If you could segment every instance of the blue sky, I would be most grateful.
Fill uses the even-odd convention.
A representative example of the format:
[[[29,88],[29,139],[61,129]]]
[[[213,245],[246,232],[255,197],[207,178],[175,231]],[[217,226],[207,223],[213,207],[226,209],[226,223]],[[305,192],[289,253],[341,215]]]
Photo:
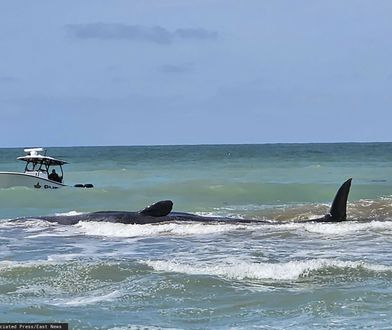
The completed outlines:
[[[308,0],[233,1],[229,0],[131,0],[37,1],[0,0],[0,109],[1,117],[0,146],[33,146],[116,145],[243,143],[375,141],[392,141],[392,1],[330,0],[326,1]]]

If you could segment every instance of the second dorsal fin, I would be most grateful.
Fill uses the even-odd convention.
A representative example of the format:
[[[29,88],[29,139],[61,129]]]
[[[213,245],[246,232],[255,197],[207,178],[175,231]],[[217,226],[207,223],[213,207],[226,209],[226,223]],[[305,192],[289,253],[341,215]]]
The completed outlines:
[[[342,221],[346,220],[346,212],[348,195],[350,191],[351,183],[352,179],[351,178],[344,182],[337,192],[335,197],[332,203],[329,214],[332,221]]]

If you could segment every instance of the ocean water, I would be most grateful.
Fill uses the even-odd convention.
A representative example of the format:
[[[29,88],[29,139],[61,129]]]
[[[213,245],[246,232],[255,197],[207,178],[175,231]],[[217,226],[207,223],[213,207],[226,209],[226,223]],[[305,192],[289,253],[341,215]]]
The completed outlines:
[[[70,162],[65,168],[65,183],[94,183],[95,189],[79,189],[68,187],[53,191],[20,188],[0,189],[0,322],[68,322],[71,329],[370,329],[389,329],[392,322],[392,143],[357,144],[295,144],[183,146],[50,148],[47,154]],[[153,225],[132,225],[82,222],[73,226],[62,226],[35,219],[38,215],[74,214],[102,210],[138,210],[161,199],[173,199],[174,210],[191,212],[199,214],[270,220],[270,224],[165,223]],[[348,221],[340,223],[303,223],[299,221],[326,214],[339,185],[351,176],[353,180],[348,207]],[[24,151],[20,149],[0,149],[0,171],[23,171],[23,164],[15,161]]]

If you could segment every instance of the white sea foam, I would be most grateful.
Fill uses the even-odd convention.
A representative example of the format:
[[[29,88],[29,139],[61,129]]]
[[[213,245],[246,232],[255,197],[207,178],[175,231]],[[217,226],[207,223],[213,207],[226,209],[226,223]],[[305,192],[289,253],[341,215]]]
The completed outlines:
[[[52,225],[49,230],[42,230],[42,228],[41,227],[41,231],[25,237],[30,239],[44,237],[68,237],[78,235],[80,235],[80,233],[77,229],[72,226],[59,226],[58,224],[54,224],[50,223]]]
[[[218,212],[220,211],[216,211],[212,212],[195,212],[194,214],[205,217],[228,218],[233,218],[242,219],[244,218],[240,215],[229,213],[226,212],[228,211]]]
[[[17,228],[23,228],[27,230],[28,231],[35,231],[54,226],[55,224],[40,220],[36,219],[32,217],[26,221],[25,219],[21,220],[22,219],[17,219],[0,221],[0,229]]]
[[[83,214],[83,212],[73,211],[68,211],[70,212],[59,213],[55,213],[55,216],[74,216]]]
[[[235,261],[221,262],[214,264],[191,264],[174,261],[156,260],[150,260],[141,262],[157,271],[164,272],[172,272],[196,275],[209,275],[238,280],[248,279],[253,280],[294,280],[308,276],[310,272],[319,270],[330,267],[343,269],[344,268],[352,268],[350,269],[363,268],[372,271],[379,272],[392,271],[392,267],[381,265],[374,265],[358,261],[343,261],[328,259],[312,259],[308,260],[292,261],[282,263],[255,263],[240,261]]]
[[[76,297],[69,299],[55,299],[50,301],[49,304],[57,306],[82,306],[100,303],[101,302],[108,302],[113,301],[117,298],[121,297],[122,295],[120,291],[116,290],[116,291],[103,295],[98,295],[86,296]]]
[[[18,222],[10,219],[2,219],[0,222],[0,229],[12,228],[17,223]]]
[[[59,254],[49,255],[48,258],[48,262],[57,263],[62,263],[68,261],[78,260],[78,259],[86,256],[85,254],[81,253],[71,253],[69,254]]]
[[[125,326],[115,327],[108,329],[111,330],[173,330],[182,329],[180,328],[176,328],[170,327],[170,328],[158,326],[140,325],[129,325]]]
[[[352,234],[353,232],[368,231],[392,230],[392,222],[373,221],[369,222],[360,222],[346,221],[348,222],[334,223],[310,223],[304,224],[304,227],[307,232],[315,233],[319,233],[325,235],[343,235]]]
[[[47,233],[43,233],[32,235],[26,236],[25,238],[31,239],[35,238],[46,237],[67,237],[73,235],[70,233],[64,232],[52,231],[54,232]]]
[[[50,264],[53,264],[53,262],[48,260],[44,260],[26,261],[20,261],[2,260],[4,261],[0,261],[0,272],[6,270],[10,270],[16,268],[28,268],[37,267]]]
[[[44,295],[42,294],[49,295],[58,295],[62,293],[63,293],[59,288],[55,288],[51,286],[43,284],[33,284],[29,283],[18,288],[13,292],[19,295]]]
[[[346,221],[344,222],[331,223],[321,222],[320,223],[314,222],[294,222],[282,223],[268,224],[261,226],[253,225],[253,229],[265,231],[267,229],[277,231],[301,231],[307,233],[317,233],[326,236],[339,236],[350,235],[355,232],[384,231],[392,231],[392,221],[369,221],[364,222],[356,221]]]
[[[66,261],[73,260],[80,256],[85,256],[81,254],[67,254],[62,256],[58,255],[48,256],[46,260],[34,260],[30,261],[26,260],[20,261],[4,260],[0,261],[0,272],[10,270],[17,268],[36,268],[44,266],[50,266],[55,265],[62,264]]]
[[[213,234],[231,231],[247,229],[247,225],[231,224],[214,224],[192,223],[174,223],[156,224],[134,225],[115,223],[93,222],[80,222],[74,226],[87,235],[114,237],[141,237],[163,235],[175,235],[180,236]]]

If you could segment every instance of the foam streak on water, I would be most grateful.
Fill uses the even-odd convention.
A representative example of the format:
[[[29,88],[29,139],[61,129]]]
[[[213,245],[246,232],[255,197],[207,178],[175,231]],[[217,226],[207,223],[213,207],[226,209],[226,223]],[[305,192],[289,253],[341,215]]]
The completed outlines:
[[[392,267],[380,265],[373,265],[360,262],[341,261],[326,259],[311,259],[300,261],[291,261],[284,263],[253,263],[231,260],[232,261],[212,265],[204,264],[184,264],[173,261],[146,261],[145,264],[158,271],[169,272],[174,272],[197,275],[210,275],[239,280],[247,279],[252,280],[263,280],[267,279],[276,280],[296,280],[302,277],[307,277],[313,272],[329,268],[338,270],[353,269],[362,269],[377,272],[388,272],[392,271]]]
[[[392,321],[392,162],[392,144],[376,144],[276,145],[71,148],[52,148],[49,154],[71,162],[65,169],[65,179],[71,183],[94,183],[95,189],[77,189],[67,188],[55,191],[34,190],[22,188],[0,189],[0,313],[2,322],[69,322],[72,329],[305,329],[340,329],[389,328]],[[264,224],[228,223],[163,223],[151,225],[131,225],[100,222],[81,222],[70,227],[39,220],[39,215],[54,215],[71,216],[98,210],[118,210],[135,211],[162,199],[173,199],[175,211],[193,212],[202,215],[257,219],[269,222]],[[323,216],[329,211],[329,206],[339,185],[349,177],[354,177],[347,213],[350,221],[339,223],[307,223],[301,221]],[[18,165],[14,160],[22,150],[2,149],[0,155],[0,170],[14,170]]]

